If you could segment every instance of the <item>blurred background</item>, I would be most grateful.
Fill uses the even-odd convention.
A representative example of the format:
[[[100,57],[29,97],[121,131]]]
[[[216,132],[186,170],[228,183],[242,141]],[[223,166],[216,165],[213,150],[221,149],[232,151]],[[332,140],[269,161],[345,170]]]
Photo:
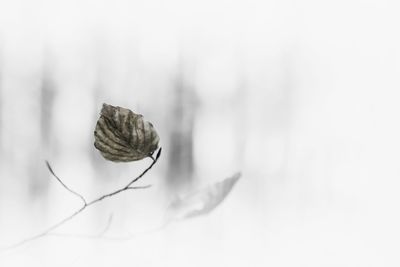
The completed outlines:
[[[93,131],[103,102],[129,108],[152,122],[160,135],[163,152],[159,162],[137,185],[152,184],[151,188],[123,193],[93,207],[55,231],[67,236],[48,236],[19,248],[0,254],[0,266],[277,266],[399,266],[399,213],[400,137],[399,115],[400,5],[397,1],[373,0],[320,1],[308,0],[259,1],[107,0],[0,0],[0,245],[5,246],[40,232],[79,208],[81,203],[50,176],[44,162],[48,159],[55,172],[72,188],[90,200],[123,186],[151,163],[150,159],[129,163],[115,163],[104,160],[94,147]],[[158,231],[169,202],[179,195],[222,180],[240,170],[243,176],[224,202],[210,215],[173,224]],[[111,215],[113,219],[107,230],[110,236],[134,236],[126,240],[103,240],[76,236],[101,234]]]

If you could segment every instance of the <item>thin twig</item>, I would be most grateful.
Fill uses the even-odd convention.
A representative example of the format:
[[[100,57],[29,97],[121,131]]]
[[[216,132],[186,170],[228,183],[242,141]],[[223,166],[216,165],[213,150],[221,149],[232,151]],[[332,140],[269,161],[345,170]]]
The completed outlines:
[[[161,225],[151,229],[141,232],[136,233],[132,233],[128,232],[127,235],[121,236],[112,236],[104,235],[104,233],[100,235],[75,234],[53,233],[48,233],[48,236],[57,237],[75,238],[84,239],[96,239],[108,241],[127,241],[131,240],[136,237],[149,234],[155,233],[161,231],[167,227],[171,221],[167,221],[162,224]]]
[[[147,185],[145,186],[133,186],[135,187],[131,186],[126,189],[146,189],[151,187],[153,185]]]
[[[113,218],[113,214],[111,213],[108,219],[107,224],[101,233],[98,234],[98,236],[103,236],[109,229],[111,225]]]
[[[85,204],[87,203],[84,197],[78,193],[71,189],[64,183],[62,181],[54,172],[51,167],[48,161],[46,160],[45,162],[47,167],[52,175],[53,175],[62,186],[71,193],[75,195],[80,198],[83,202]]]
[[[126,187],[127,188],[129,188],[129,186],[136,182],[144,176],[153,166],[157,161],[159,158],[161,154],[162,149],[161,147],[158,151],[155,159],[153,159],[153,163],[140,175],[136,178],[131,181]]]
[[[130,186],[136,182],[144,176],[155,164],[158,160],[161,154],[161,147],[157,153],[156,157],[152,162],[140,175],[135,178],[124,187],[107,194],[101,196],[89,202],[88,202],[80,195],[74,191],[68,188],[54,172],[51,167],[49,163],[46,161],[47,166],[52,174],[67,190],[75,195],[80,196],[84,202],[83,206],[73,213],[57,223],[40,233],[32,236],[12,245],[3,248],[0,250],[6,250],[16,248],[25,244],[29,242],[45,236],[62,225],[70,220],[82,212],[87,208],[94,204],[99,202],[106,198],[108,198],[124,191],[134,189],[138,189]]]
[[[111,214],[108,219],[107,223],[103,230],[99,233],[94,235],[86,234],[76,234],[58,233],[50,233],[46,234],[49,236],[64,237],[87,238],[90,239],[93,239],[102,238],[104,235],[109,229],[111,225],[113,218],[113,214]]]

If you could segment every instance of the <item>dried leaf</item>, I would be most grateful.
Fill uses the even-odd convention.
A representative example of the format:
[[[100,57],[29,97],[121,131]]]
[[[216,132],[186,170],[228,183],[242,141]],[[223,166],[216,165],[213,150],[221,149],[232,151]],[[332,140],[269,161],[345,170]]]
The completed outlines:
[[[241,175],[240,173],[236,173],[231,177],[227,178],[220,182],[210,185],[203,189],[186,195],[182,197],[178,198],[171,202],[167,210],[167,212],[169,219],[181,219],[190,218],[198,216],[207,214],[216,208],[226,197],[229,194]]]
[[[102,156],[108,160],[116,162],[126,162],[140,160],[146,157],[151,156],[158,147],[159,137],[153,126],[150,122],[144,121],[142,115],[136,114],[130,110],[121,107],[103,104],[99,119],[98,119],[94,133],[95,137],[95,141],[94,146],[101,152]]]

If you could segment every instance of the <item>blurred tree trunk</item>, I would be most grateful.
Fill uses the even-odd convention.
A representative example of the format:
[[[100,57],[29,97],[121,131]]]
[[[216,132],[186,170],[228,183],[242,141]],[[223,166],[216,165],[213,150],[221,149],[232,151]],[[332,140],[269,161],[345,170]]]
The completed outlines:
[[[2,86],[2,123],[1,127],[3,132],[2,136],[3,146],[4,160],[4,164],[6,164],[9,176],[13,179],[19,179],[21,184],[25,185],[19,189],[27,188],[30,196],[35,198],[40,195],[43,190],[42,177],[42,169],[44,169],[40,155],[41,148],[40,127],[40,111],[41,107],[40,94],[40,86],[41,78],[39,74],[42,66],[40,64],[41,54],[40,43],[23,49],[17,49],[21,43],[26,42],[27,36],[21,35],[15,42],[11,42],[4,47],[4,62]]]
[[[40,118],[41,140],[42,148],[45,156],[48,156],[52,138],[52,112],[54,108],[55,87],[54,78],[53,72],[51,71],[52,67],[52,64],[46,53],[43,60],[42,78],[41,91],[41,103],[40,107],[41,111]]]
[[[168,142],[169,144],[168,156],[167,186],[176,190],[182,189],[190,185],[192,181],[194,169],[193,146],[193,129],[196,112],[196,98],[193,87],[188,81],[188,72],[184,68],[185,66],[181,63],[178,69],[178,73],[173,92],[170,115],[171,113],[171,117],[169,124],[170,133]]]

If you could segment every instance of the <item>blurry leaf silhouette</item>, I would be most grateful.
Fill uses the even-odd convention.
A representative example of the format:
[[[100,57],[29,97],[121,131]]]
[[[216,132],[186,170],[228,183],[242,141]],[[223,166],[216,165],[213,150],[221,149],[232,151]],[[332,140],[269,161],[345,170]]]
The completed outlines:
[[[226,197],[229,194],[236,183],[241,176],[241,173],[237,173],[232,176],[214,184],[208,186],[198,191],[193,192],[186,195],[182,197],[179,197],[171,202],[167,209],[167,220],[178,220],[182,219],[191,218],[198,216],[207,214],[216,208]]]

